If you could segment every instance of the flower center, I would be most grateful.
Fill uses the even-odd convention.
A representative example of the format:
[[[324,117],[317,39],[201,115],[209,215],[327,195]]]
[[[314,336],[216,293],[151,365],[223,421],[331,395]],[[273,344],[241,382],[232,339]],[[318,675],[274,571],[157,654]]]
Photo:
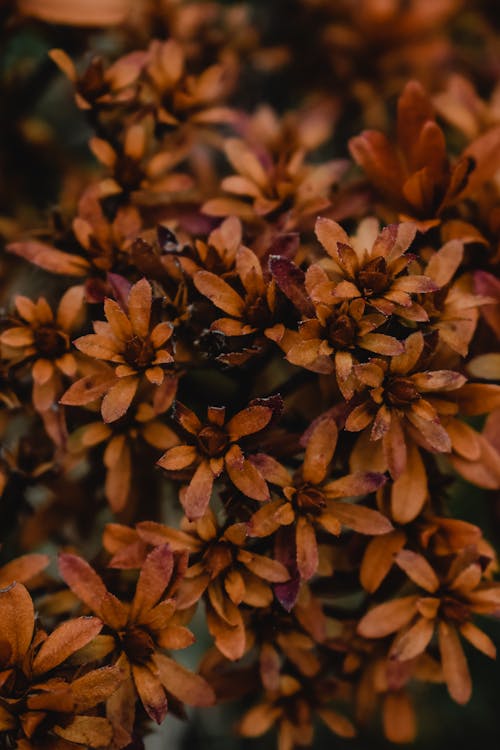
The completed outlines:
[[[131,366],[138,369],[143,369],[148,367],[154,359],[155,355],[155,351],[153,346],[149,340],[136,336],[127,342],[123,354],[125,361]]]
[[[217,457],[223,454],[227,447],[229,442],[229,439],[226,432],[214,425],[207,425],[201,429],[197,437],[199,446],[202,452],[211,457]]]
[[[269,323],[269,310],[266,302],[263,297],[258,297],[246,306],[246,318],[250,324],[258,328],[263,328]]]
[[[444,618],[459,624],[463,624],[469,620],[470,620],[470,610],[465,604],[453,597],[444,596],[442,600],[440,606],[441,613]]]
[[[388,403],[394,406],[405,406],[421,398],[421,396],[411,379],[407,378],[394,378],[389,381],[385,388],[385,395]]]
[[[137,161],[126,155],[122,155],[117,161],[115,167],[115,177],[118,183],[126,190],[133,190],[138,188],[144,177],[144,173]]]
[[[155,646],[152,638],[144,629],[132,626],[125,631],[121,639],[123,650],[131,662],[136,663],[146,663],[151,655],[155,650]]]
[[[298,489],[296,496],[296,504],[300,509],[310,511],[319,511],[326,507],[326,503],[324,495],[320,490],[315,487],[308,485],[304,485]]]
[[[341,349],[348,348],[354,345],[357,331],[355,322],[347,315],[344,314],[330,319],[327,324],[328,338],[331,344],[337,349]]]
[[[232,566],[233,562],[233,547],[224,542],[218,542],[212,546],[209,547],[204,556],[206,569],[212,579],[216,578],[222,571]]]
[[[34,340],[37,351],[41,356],[53,359],[61,356],[68,350],[67,341],[65,335],[54,328],[46,326],[38,328],[34,333]]]
[[[362,270],[358,274],[358,285],[362,288],[365,295],[379,294],[387,288],[389,280],[389,276],[385,259],[382,257],[378,257],[372,259],[366,263]]]

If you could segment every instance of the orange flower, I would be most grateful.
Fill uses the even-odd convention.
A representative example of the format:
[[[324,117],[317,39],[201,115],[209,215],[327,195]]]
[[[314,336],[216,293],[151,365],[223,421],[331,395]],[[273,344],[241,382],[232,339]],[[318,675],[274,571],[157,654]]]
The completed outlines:
[[[315,165],[305,163],[306,151],[298,150],[284,158],[274,158],[262,148],[258,151],[240,139],[232,138],[226,141],[225,150],[227,158],[237,173],[224,179],[221,184],[222,189],[231,194],[247,198],[250,202],[231,197],[214,198],[204,204],[203,211],[212,216],[226,216],[235,215],[247,221],[278,215],[280,230],[288,231],[304,224],[307,218],[329,206],[332,185],[340,179],[347,166],[346,162],[338,160]]]
[[[304,678],[299,679],[289,674],[285,673],[280,676],[277,689],[267,691],[262,702],[248,710],[238,725],[238,733],[245,737],[257,737],[269,731],[272,727],[277,726],[279,747],[290,750],[296,747],[309,747],[313,741],[314,733],[314,719],[316,715],[335,735],[346,738],[353,738],[356,733],[354,726],[347,718],[330,707],[328,703],[335,692],[335,685],[318,679],[308,680]]]
[[[316,266],[312,266],[309,272],[312,277],[313,269],[319,277],[311,280],[309,286],[312,300],[320,302],[328,295],[333,299],[353,299],[362,298],[377,311],[387,316],[394,314],[404,319],[424,321],[428,318],[415,304],[415,295],[436,291],[439,287],[432,279],[419,273],[409,273],[408,268],[415,257],[405,254],[415,238],[416,228],[412,223],[393,224],[380,231],[377,219],[364,219],[359,225],[355,237],[350,239],[338,223],[320,217],[316,223],[316,235],[330,257],[324,264],[329,276],[322,279]]]
[[[404,344],[394,337],[377,331],[386,321],[385,314],[366,312],[367,301],[360,297],[350,300],[344,300],[331,294],[330,283],[324,271],[317,265],[311,266],[307,275],[286,258],[274,256],[270,260],[270,268],[279,288],[296,306],[302,314],[298,332],[276,327],[268,332],[284,351],[289,362],[317,373],[328,375],[335,372],[338,385],[345,399],[351,399],[354,393],[355,383],[353,368],[357,361],[357,349],[390,356],[401,355],[404,350]]]
[[[104,306],[107,322],[94,322],[95,333],[81,337],[74,342],[76,347],[86,355],[101,360],[106,360],[115,364],[114,373],[115,382],[109,387],[109,377],[103,376],[103,392],[107,391],[102,401],[101,412],[104,421],[108,423],[115,421],[124,415],[129,408],[141,382],[147,382],[157,387],[164,382],[166,368],[171,367],[174,359],[170,351],[169,341],[173,332],[173,325],[167,321],[151,326],[152,290],[150,283],[145,278],[131,287],[127,302],[127,313],[116,301],[106,298]],[[84,405],[96,399],[101,393],[96,393],[87,387],[85,380],[79,380],[63,396],[60,403],[72,405]]]
[[[222,64],[213,65],[207,68],[198,76],[186,74],[185,65],[185,57],[181,46],[177,40],[171,39],[164,42],[153,40],[148,49],[148,60],[145,69],[145,77],[151,89],[151,96],[155,101],[157,109],[156,115],[160,123],[175,127],[186,121],[199,125],[229,122],[235,119],[235,113],[227,107],[218,106],[218,102],[225,98],[230,91],[232,83],[229,69]]]
[[[293,477],[283,468],[265,456],[261,457],[258,465],[267,480],[282,487],[284,497],[270,502],[253,514],[248,523],[249,536],[254,537],[266,537],[275,532],[282,526],[293,526],[297,566],[301,578],[306,580],[312,577],[317,570],[319,561],[316,533],[316,528],[338,536],[343,526],[363,534],[374,535],[385,534],[393,528],[390,521],[379,512],[354,503],[340,502],[339,498],[359,496],[373,492],[386,482],[383,474],[358,472],[327,481],[329,467],[334,457],[339,432],[333,419],[326,418],[318,421],[305,439],[305,454],[303,464]]]
[[[180,531],[152,522],[143,522],[137,525],[138,536],[145,542],[155,545],[167,542],[175,550],[189,550],[191,560],[184,579],[180,584],[177,599],[179,609],[186,609],[196,604],[204,592],[207,611],[207,625],[218,649],[230,660],[239,659],[249,647],[241,608],[243,604],[252,607],[268,607],[273,600],[271,584],[282,583],[289,579],[289,573],[286,567],[277,560],[254,552],[252,548],[247,548],[248,541],[244,524],[233,524],[220,529],[214,515],[210,510],[198,521],[183,520]]]
[[[364,169],[369,179],[392,208],[403,218],[414,218],[423,231],[439,224],[444,210],[470,196],[485,182],[493,176],[499,165],[500,128],[494,128],[478,138],[466,148],[455,163],[451,165],[448,159],[443,131],[436,123],[432,104],[424,89],[417,81],[409,81],[398,101],[397,140],[395,145],[383,134],[377,131],[368,130],[350,140],[349,147],[354,160]]]
[[[69,554],[60,554],[59,566],[62,577],[77,596],[90,610],[97,614],[113,635],[114,641],[111,648],[119,652],[116,663],[124,671],[127,681],[132,683],[148,715],[159,724],[164,718],[168,709],[167,694],[171,693],[176,698],[191,705],[210,705],[214,699],[211,687],[200,677],[193,674],[163,653],[163,649],[176,649],[188,647],[194,640],[192,633],[177,621],[175,614],[176,604],[174,599],[164,597],[167,587],[175,591],[177,572],[173,578],[174,570],[174,555],[165,544],[156,548],[146,557],[139,576],[132,603],[124,603],[108,591],[99,575],[82,558]],[[134,713],[134,703],[130,701],[128,692],[124,690],[120,696],[121,710]],[[115,711],[120,712],[117,705]]]
[[[135,92],[134,84],[136,84],[142,68],[146,60],[146,53],[138,51],[133,52],[120,58],[113,64],[105,68],[103,59],[97,55],[92,59],[83,73],[79,75],[74,64],[67,54],[62,49],[52,49],[49,53],[50,57],[75,87],[75,101],[80,109],[88,110],[94,107],[109,107],[114,104],[126,103],[131,100]],[[108,3],[114,3],[117,7],[121,4],[124,9],[130,0],[108,0]],[[63,5],[60,0],[50,0],[54,3],[60,3],[62,9]],[[38,2],[38,0],[24,0],[30,2]]]
[[[459,638],[459,633],[476,648],[492,658],[497,654],[491,639],[471,622],[472,613],[493,614],[498,610],[500,599],[500,587],[496,584],[483,581],[482,560],[473,549],[469,548],[455,558],[444,574],[439,576],[423,556],[409,550],[402,550],[396,555],[395,562],[416,585],[427,593],[410,595],[381,604],[370,610],[359,623],[358,632],[365,637],[378,638],[397,633],[390,652],[390,658],[403,661],[414,658],[425,651],[436,630],[444,677],[451,697],[459,703],[468,703],[472,688],[467,664]]]
[[[260,502],[269,498],[269,492],[265,479],[250,459],[246,458],[240,444],[243,439],[261,432],[267,427],[281,406],[281,402],[275,398],[258,400],[236,414],[226,422],[225,407],[208,407],[208,421],[204,425],[193,412],[179,402],[175,404],[174,419],[186,434],[189,442],[170,448],[157,463],[174,477],[180,472],[187,472],[192,475],[188,486],[181,494],[180,498],[188,518],[193,519],[202,518],[209,504],[215,479],[223,472],[241,493]]]
[[[102,622],[94,617],[82,617],[64,622],[48,635],[41,629],[35,629],[35,616],[33,603],[27,589],[20,583],[12,583],[9,587],[0,590],[0,614],[2,622],[2,635],[0,639],[0,670],[2,677],[0,716],[0,741],[24,748],[47,747],[59,747],[58,738],[73,744],[98,748],[110,744],[112,737],[112,726],[108,719],[95,714],[93,709],[104,701],[118,688],[123,677],[118,666],[102,667],[68,681],[62,664],[95,638],[102,628]]]
[[[62,381],[61,374],[70,377],[75,375],[77,367],[75,358],[70,346],[70,336],[81,320],[83,309],[83,286],[74,286],[67,290],[61,299],[55,316],[45,298],[40,297],[36,303],[24,296],[16,295],[15,302],[18,319],[12,319],[12,326],[6,329],[0,336],[3,358],[7,359],[11,368],[30,364],[33,381],[33,402],[36,409],[41,412],[49,410],[55,403],[62,390]]]

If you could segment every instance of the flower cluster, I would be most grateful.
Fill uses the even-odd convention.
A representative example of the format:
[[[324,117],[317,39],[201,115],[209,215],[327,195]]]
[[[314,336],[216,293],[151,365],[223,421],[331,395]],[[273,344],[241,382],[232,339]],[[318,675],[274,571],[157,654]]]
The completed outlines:
[[[460,1],[295,0],[286,29],[271,2],[263,32],[254,6],[176,1],[129,3],[119,0],[19,0],[6,6],[6,37],[34,28],[55,42],[39,74],[49,97],[63,97],[83,141],[92,129],[86,158],[55,134],[33,103],[33,122],[21,110],[8,121],[8,135],[33,150],[33,182],[42,152],[57,156],[59,199],[47,222],[47,200],[14,175],[13,154],[0,155],[3,168],[18,196],[0,216],[0,233],[5,240],[0,326],[0,519],[6,562],[0,570],[0,748],[143,748],[143,737],[170,712],[185,719],[185,705],[202,707],[240,699],[237,733],[248,738],[275,732],[280,750],[312,746],[317,725],[343,738],[370,735],[376,710],[388,741],[412,742],[419,730],[414,685],[442,684],[456,703],[467,704],[473,689],[464,641],[491,659],[497,651],[480,618],[500,616],[496,524],[475,525],[454,501],[464,482],[490,493],[500,490],[500,253],[500,137],[498,29],[486,8],[470,11],[480,48],[471,50],[459,33],[464,20]],[[190,626],[207,646],[196,674],[171,655],[196,641]],[[85,58],[95,39],[86,29],[100,28],[99,55]],[[13,108],[10,78],[0,92]]]

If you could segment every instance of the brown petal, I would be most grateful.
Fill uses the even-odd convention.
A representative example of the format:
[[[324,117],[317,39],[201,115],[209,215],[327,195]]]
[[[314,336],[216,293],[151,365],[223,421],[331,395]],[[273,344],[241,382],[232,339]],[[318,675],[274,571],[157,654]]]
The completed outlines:
[[[237,729],[239,734],[244,737],[258,737],[267,732],[274,724],[280,713],[280,709],[268,703],[263,703],[255,706],[248,710],[238,724]]]
[[[451,279],[462,261],[464,250],[464,244],[460,240],[452,239],[433,255],[427,265],[425,273],[429,277],[440,287],[446,285]]]
[[[329,465],[334,455],[338,437],[338,430],[336,424],[333,419],[326,418],[319,421],[314,428],[308,437],[302,471],[304,481],[313,484],[319,484],[324,480]]]
[[[350,152],[355,162],[362,167],[371,182],[382,192],[400,202],[401,198],[401,187],[403,180],[402,168],[393,146],[383,133],[371,130],[366,130],[356,137],[350,139],[348,144]]]
[[[225,459],[226,470],[229,477],[235,486],[246,496],[259,501],[264,501],[270,499],[269,490],[263,477],[252,463],[244,457],[239,446],[233,445],[226,454]]]
[[[185,492],[180,498],[187,517],[191,520],[197,519],[203,516],[209,504],[213,487],[214,477],[208,461],[202,461],[197,468]]]
[[[125,342],[133,338],[134,334],[130,321],[120,305],[116,301],[106,298],[104,302],[104,310],[106,317],[109,322],[114,335],[118,340]]]
[[[500,385],[490,384],[466,383],[456,395],[461,413],[466,416],[473,416],[488,413],[500,407]]]
[[[27,583],[39,573],[46,568],[49,563],[50,559],[46,554],[26,554],[12,560],[4,565],[0,569],[0,587],[4,587],[14,581],[21,583]]]
[[[356,736],[356,731],[352,723],[347,718],[336,712],[330,709],[318,709],[318,715],[332,732],[341,737],[350,738]]]
[[[8,645],[10,651],[6,666],[20,663],[27,652],[32,639],[34,628],[34,609],[32,600],[26,588],[20,583],[13,583],[8,587],[0,590],[1,634],[0,640]]]
[[[88,261],[84,258],[58,250],[51,246],[38,242],[29,240],[29,241],[11,243],[7,247],[8,251],[23,258],[47,271],[68,276],[84,276],[88,273],[89,265]]]
[[[396,639],[389,653],[389,658],[401,661],[406,661],[416,657],[424,652],[431,640],[434,632],[434,621],[421,616],[415,624]]]
[[[364,637],[371,638],[377,638],[384,637],[393,633],[408,624],[415,614],[418,595],[402,597],[401,598],[386,602],[371,609],[361,620],[358,626],[358,633]]]
[[[116,378],[111,369],[108,373],[102,372],[88,375],[76,381],[63,395],[59,402],[64,405],[75,406],[85,405],[98,399],[106,393],[112,384],[116,382]]]
[[[265,537],[271,535],[281,526],[293,523],[295,516],[292,506],[280,499],[267,503],[252,515],[247,525],[248,535],[252,537]]]
[[[228,314],[237,317],[242,317],[244,313],[245,305],[243,300],[231,286],[221,278],[207,271],[199,271],[193,276],[193,281],[198,291],[209,299],[214,305]]]
[[[447,685],[450,696],[458,703],[463,705],[469,701],[472,691],[472,687],[470,675],[465,655],[456,629],[452,626],[444,622],[440,622],[438,632],[438,640],[444,677]]]
[[[157,604],[169,582],[173,571],[174,561],[173,554],[168,544],[164,544],[155,548],[147,557],[142,566],[130,612],[130,617],[138,620]]]
[[[139,386],[139,379],[136,377],[126,377],[118,380],[108,391],[104,397],[101,406],[101,413],[105,423],[110,423],[116,421],[126,413],[130,406]]]
[[[418,390],[423,392],[442,391],[449,391],[458,389],[466,383],[466,378],[461,374],[451,370],[438,370],[436,371],[421,372],[412,376],[412,380]]]
[[[167,698],[160,678],[147,667],[137,664],[132,664],[132,672],[135,684],[139,697],[144,708],[149,717],[154,720],[157,724],[161,724],[167,714],[168,708]]]
[[[339,242],[348,246],[350,245],[350,239],[342,227],[336,222],[326,218],[320,217],[316,220],[315,229],[315,233],[317,238],[331,257],[335,260],[339,260],[337,245]]]
[[[360,580],[364,589],[370,593],[375,592],[388,573],[394,562],[394,556],[404,545],[406,541],[406,535],[400,530],[396,530],[384,535],[373,538],[366,547],[360,569]]]
[[[173,471],[185,468],[193,464],[197,457],[197,451],[194,446],[186,445],[180,445],[169,449],[158,461],[157,464],[162,468],[166,470]]]
[[[385,534],[392,531],[393,527],[390,521],[383,515],[379,512],[368,508],[350,503],[343,503],[332,500],[328,500],[327,505],[329,512],[336,516],[343,525],[359,533],[371,535]]]
[[[297,522],[296,529],[296,544],[297,566],[302,579],[309,580],[317,570],[319,561],[317,544],[315,532],[313,527],[306,518],[300,517]]]
[[[374,472],[357,472],[332,481],[323,486],[323,491],[326,497],[332,500],[338,498],[361,496],[375,491],[386,483],[386,478],[383,474]]]
[[[359,346],[370,351],[388,356],[393,356],[402,354],[404,351],[404,344],[395,338],[384,334],[371,333],[360,337],[358,341]]]
[[[416,584],[430,593],[434,593],[439,588],[440,582],[434,570],[423,556],[410,550],[401,550],[395,557],[395,562],[407,575]]]
[[[158,675],[164,687],[177,698],[181,701],[192,706],[211,706],[215,701],[215,696],[213,690],[206,680],[199,675],[194,674],[172,659],[162,654],[156,653],[153,658],[156,667],[158,671]]]
[[[400,744],[412,742],[415,738],[417,730],[417,726],[415,714],[411,700],[405,692],[400,691],[387,693],[384,698],[382,710],[384,733],[389,741]]]
[[[123,626],[127,619],[127,613],[123,604],[108,592],[101,578],[85,560],[73,554],[61,553],[59,557],[59,570],[63,579],[82,602],[93,611],[107,624],[117,629]],[[108,616],[111,611],[111,604],[115,604],[116,614],[109,622]]]
[[[259,577],[273,583],[281,583],[289,580],[290,576],[286,567],[280,562],[271,558],[249,552],[245,550],[241,550],[238,555],[238,559],[252,572]]]
[[[142,279],[133,285],[130,291],[128,299],[128,313],[134,333],[139,337],[146,338],[149,332],[151,310],[152,298],[152,289],[148,279]]]
[[[71,681],[71,693],[75,700],[75,707],[79,712],[87,710],[103,702],[112,695],[119,686],[125,676],[118,664],[114,665],[95,669]]]
[[[269,423],[273,415],[272,409],[264,406],[254,405],[246,408],[239,412],[230,419],[226,426],[226,430],[232,442],[244,436],[253,434],[265,428]]]
[[[496,646],[488,636],[471,622],[467,622],[462,625],[459,628],[461,635],[465,638],[477,649],[492,659],[496,659]]]
[[[93,716],[75,716],[68,725],[67,723],[64,727],[57,725],[53,728],[53,732],[59,737],[69,742],[92,748],[103,748],[108,746],[111,741],[113,734],[113,729],[109,719]]]
[[[236,138],[231,138],[226,141],[225,148],[226,154],[233,167],[241,174],[247,177],[262,188],[266,187],[268,180],[264,168],[256,156],[245,143],[245,142]]]
[[[427,499],[428,493],[426,470],[418,448],[411,442],[408,446],[407,463],[405,471],[394,481],[391,490],[391,514],[395,521],[402,524],[408,523],[416,518],[421,511]]]
[[[53,631],[42,644],[33,661],[33,671],[35,675],[40,675],[53,669],[64,661],[75,652],[87,645],[101,631],[103,624],[97,617],[82,617],[64,622]]]

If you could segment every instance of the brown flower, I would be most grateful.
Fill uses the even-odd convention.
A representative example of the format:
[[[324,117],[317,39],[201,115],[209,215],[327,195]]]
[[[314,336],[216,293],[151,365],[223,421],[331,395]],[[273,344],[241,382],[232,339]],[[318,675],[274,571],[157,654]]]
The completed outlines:
[[[269,606],[273,599],[271,584],[282,583],[289,579],[289,572],[283,564],[273,558],[254,552],[248,543],[245,524],[233,524],[220,529],[213,513],[209,510],[202,518],[196,521],[184,520],[179,531],[153,522],[141,522],[137,527],[140,538],[150,544],[157,545],[167,542],[175,550],[190,550],[190,564],[180,585],[177,600],[179,609],[190,608],[204,593],[207,610],[207,624],[218,649],[230,660],[239,659],[248,647],[247,639],[241,605],[260,608]]]
[[[284,497],[266,504],[253,515],[248,523],[249,534],[253,537],[266,537],[275,532],[282,526],[293,526],[297,567],[302,579],[306,580],[312,577],[317,570],[319,562],[316,529],[338,536],[343,526],[363,534],[374,535],[385,534],[393,528],[390,521],[377,511],[353,503],[341,502],[339,498],[359,496],[373,492],[385,483],[383,474],[358,472],[327,481],[329,467],[333,459],[338,439],[338,432],[335,422],[329,417],[318,421],[305,439],[305,454],[302,466],[292,477],[285,469],[278,467],[264,456],[258,465],[267,480],[282,487]]]
[[[355,388],[353,368],[358,361],[358,351],[362,350],[389,356],[401,355],[404,350],[404,344],[394,337],[377,331],[386,321],[386,316],[378,312],[367,312],[367,301],[360,297],[350,300],[332,296],[328,276],[318,265],[311,266],[306,276],[290,261],[281,257],[271,257],[270,262],[271,271],[279,288],[296,306],[302,314],[298,331],[277,328],[268,332],[286,353],[287,360],[293,364],[321,374],[330,374],[335,372],[338,385],[345,399],[351,399]]]
[[[175,405],[174,419],[186,434],[188,442],[169,449],[157,463],[173,476],[177,473],[187,471],[192,475],[188,487],[181,494],[180,498],[188,518],[193,519],[202,518],[210,501],[214,480],[224,472],[231,482],[247,497],[260,501],[269,499],[269,490],[264,478],[258,469],[245,455],[240,445],[242,439],[259,433],[269,425],[279,406],[274,398],[268,400],[264,399],[250,404],[226,422],[225,407],[208,407],[207,415],[208,419],[207,423],[202,423],[194,413],[178,401]]]
[[[172,578],[174,571],[174,556],[166,543],[152,551],[146,558],[142,566],[132,603],[124,603],[109,592],[99,575],[82,559],[74,555],[61,554],[59,560],[60,572],[67,584],[87,607],[97,614],[113,635],[114,641],[112,648],[118,651],[117,663],[125,673],[127,681],[132,682],[145,710],[154,721],[161,723],[168,710],[167,693],[191,705],[208,705],[213,702],[213,694],[208,684],[200,677],[191,673],[162,652],[166,649],[179,649],[191,645],[194,639],[192,633],[177,621],[175,614],[176,604],[174,599],[165,597],[166,588],[175,589],[177,573]],[[133,713],[135,706],[128,701],[128,695],[125,690],[120,697],[125,703],[122,709]]]
[[[33,381],[33,402],[36,409],[41,412],[47,411],[54,405],[63,388],[61,374],[70,377],[75,375],[77,367],[74,355],[71,351],[70,336],[81,320],[83,309],[83,286],[74,286],[67,290],[61,299],[55,316],[45,298],[41,297],[35,302],[26,297],[18,295],[14,300],[18,316],[17,320],[12,319],[12,325],[0,335],[0,342],[2,346],[2,357],[8,360],[11,367],[30,364]]]
[[[437,291],[438,285],[426,275],[408,272],[414,256],[405,254],[415,238],[416,228],[412,223],[393,224],[380,231],[377,219],[365,219],[359,224],[355,238],[349,238],[341,226],[331,220],[319,218],[316,223],[316,235],[332,260],[325,265],[329,280],[312,282],[310,294],[313,301],[321,301],[328,293],[331,298],[348,299],[362,298],[377,311],[387,316],[394,314],[409,320],[427,320],[415,303],[415,295]]]
[[[408,550],[402,550],[396,555],[395,562],[416,585],[428,593],[410,595],[381,604],[370,610],[359,623],[358,632],[365,637],[377,638],[397,633],[390,652],[390,657],[399,661],[404,661],[414,658],[425,651],[436,630],[444,677],[451,697],[459,703],[465,703],[469,700],[472,688],[467,664],[459,638],[459,633],[479,650],[492,658],[496,656],[496,649],[489,637],[471,622],[473,613],[491,614],[497,611],[500,598],[499,585],[483,581],[482,560],[473,549],[469,548],[455,558],[445,572],[439,575],[422,555]]]
[[[313,720],[316,716],[335,734],[341,737],[352,738],[356,733],[354,726],[347,718],[328,705],[336,691],[336,686],[318,679],[308,680],[283,673],[280,677],[277,689],[267,691],[262,702],[248,710],[238,725],[238,732],[245,737],[258,737],[277,725],[279,747],[285,750],[293,750],[296,746],[307,747],[313,742],[314,732]]]
[[[150,283],[145,278],[131,287],[127,302],[127,312],[115,301],[107,298],[104,305],[107,322],[94,322],[95,333],[81,337],[74,342],[76,347],[89,357],[112,362],[115,366],[114,371],[115,382],[109,387],[109,376],[103,375],[103,392],[107,392],[102,401],[101,411],[104,422],[112,422],[123,416],[129,408],[141,382],[147,382],[157,387],[164,382],[166,368],[171,366],[174,360],[170,350],[169,340],[173,332],[172,324],[165,321],[153,326],[151,322],[152,290]],[[61,403],[72,405],[83,405],[96,399],[101,393],[96,393],[88,387],[85,380],[79,380],[63,396]]]
[[[443,132],[436,122],[431,101],[422,87],[417,81],[409,81],[398,101],[397,141],[395,146],[382,132],[368,130],[350,140],[349,147],[353,158],[365,171],[369,179],[392,208],[403,218],[414,218],[423,231],[440,223],[443,211],[470,196],[485,182],[491,178],[498,167],[498,145],[500,137],[500,128],[495,128],[478,138],[465,149],[453,165],[449,161]]]
[[[71,82],[75,89],[75,101],[80,109],[88,110],[94,107],[108,107],[113,104],[130,102],[135,92],[134,86],[146,61],[146,52],[136,51],[121,57],[114,63],[106,67],[101,56],[94,56],[83,73],[79,75],[70,57],[62,49],[52,49],[49,53],[50,57]],[[108,4],[115,4],[118,10],[120,5],[124,8],[129,0],[108,0]],[[52,0],[53,3],[59,3],[62,9],[63,5],[60,0]]]
[[[289,231],[304,223],[306,219],[329,205],[332,185],[339,180],[346,168],[346,161],[336,160],[318,165],[305,163],[306,151],[298,150],[282,159],[274,158],[261,147],[259,151],[239,139],[234,138],[226,140],[225,151],[227,158],[237,173],[224,179],[221,185],[222,189],[233,195],[245,197],[252,202],[246,202],[240,198],[226,197],[211,199],[203,205],[203,212],[213,216],[227,216],[234,215],[248,221],[280,214],[280,228],[284,231]]]
[[[94,639],[102,628],[102,622],[94,617],[82,617],[64,622],[48,635],[43,630],[36,628],[33,601],[22,583],[13,583],[0,591],[0,610],[2,622],[2,635],[0,639],[0,671],[2,675],[0,718],[0,740],[7,745],[19,747],[59,747],[58,738],[73,744],[99,748],[109,744],[112,737],[112,727],[108,719],[93,713],[92,709],[107,698],[118,688],[123,677],[118,666],[105,667],[88,672],[71,680],[66,679],[64,670],[57,672],[62,664]]]

